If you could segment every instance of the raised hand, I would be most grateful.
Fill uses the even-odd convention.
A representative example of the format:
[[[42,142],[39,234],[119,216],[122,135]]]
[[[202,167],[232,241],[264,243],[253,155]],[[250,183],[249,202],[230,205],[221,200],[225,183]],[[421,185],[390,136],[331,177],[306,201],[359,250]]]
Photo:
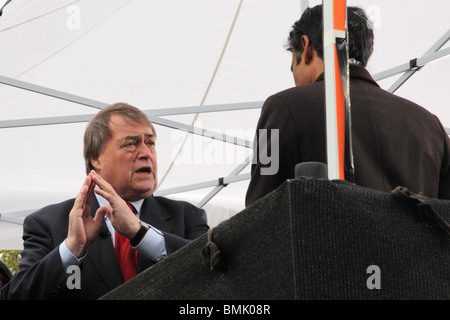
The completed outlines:
[[[130,209],[127,204],[116,192],[112,186],[97,173],[95,171],[91,171],[90,176],[95,184],[99,187],[94,189],[95,192],[105,198],[109,202],[110,206],[103,206],[107,208],[106,213],[112,224],[115,230],[124,236],[130,239],[134,237],[138,231],[140,227],[139,219],[136,216]]]
[[[75,200],[75,202],[69,216],[69,224],[68,235],[66,239],[66,245],[73,255],[79,258],[84,255],[88,247],[94,240],[98,234],[100,227],[105,215],[112,208],[105,207],[105,206],[98,209],[93,219],[90,214],[93,192],[95,184],[91,175],[88,175],[85,180],[81,189]]]

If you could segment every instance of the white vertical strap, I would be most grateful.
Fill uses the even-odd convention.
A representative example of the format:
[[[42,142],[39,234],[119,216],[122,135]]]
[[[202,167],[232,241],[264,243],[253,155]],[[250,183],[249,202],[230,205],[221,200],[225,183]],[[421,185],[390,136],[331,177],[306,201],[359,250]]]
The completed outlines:
[[[326,120],[327,152],[328,179],[333,180],[340,179],[339,170],[339,156],[338,143],[337,126],[335,76],[335,46],[330,44],[335,44],[336,33],[334,29],[333,12],[333,0],[323,0],[323,13],[324,35],[324,68],[325,84]]]

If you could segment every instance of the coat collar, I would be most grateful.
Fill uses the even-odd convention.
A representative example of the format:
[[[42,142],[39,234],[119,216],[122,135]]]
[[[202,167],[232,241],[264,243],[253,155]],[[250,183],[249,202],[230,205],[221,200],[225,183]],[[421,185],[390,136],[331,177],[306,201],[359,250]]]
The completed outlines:
[[[350,79],[360,79],[368,82],[374,85],[380,87],[377,83],[372,77],[366,68],[357,65],[351,64],[349,66]],[[316,82],[324,80],[324,73],[323,73],[319,75],[319,77],[314,81]]]

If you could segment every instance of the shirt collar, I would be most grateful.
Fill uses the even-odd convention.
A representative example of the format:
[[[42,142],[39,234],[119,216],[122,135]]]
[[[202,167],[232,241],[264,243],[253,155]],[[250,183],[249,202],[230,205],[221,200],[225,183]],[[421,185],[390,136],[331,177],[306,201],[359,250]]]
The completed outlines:
[[[137,213],[141,213],[140,212],[144,199],[139,199],[141,200],[133,201],[126,201],[133,205]],[[96,197],[100,207],[104,206],[105,205],[109,205],[109,203],[106,199],[101,196],[97,194],[95,194]]]

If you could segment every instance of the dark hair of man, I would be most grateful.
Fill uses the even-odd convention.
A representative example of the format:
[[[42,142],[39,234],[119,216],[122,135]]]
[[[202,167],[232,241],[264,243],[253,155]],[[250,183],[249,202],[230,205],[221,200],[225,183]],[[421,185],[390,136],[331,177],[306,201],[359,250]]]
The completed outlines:
[[[128,118],[140,124],[150,126],[156,139],[156,132],[152,124],[144,113],[137,108],[125,103],[116,103],[103,109],[90,120],[86,129],[84,137],[84,154],[86,171],[87,175],[94,168],[91,163],[91,159],[97,159],[103,150],[105,143],[111,136],[111,132],[109,126],[109,121],[112,114],[118,114],[126,118]]]
[[[373,26],[363,9],[356,7],[347,7],[347,24],[349,47],[349,58],[355,59],[361,66],[366,67],[369,59],[373,51],[374,34],[373,33]],[[299,20],[294,23],[288,37],[288,41],[285,46],[286,50],[296,53],[297,59],[297,65],[301,60],[301,55],[303,52],[303,47],[301,43],[301,38],[304,34],[308,37],[319,58],[323,59],[323,28],[322,15],[323,17],[322,4],[311,8],[307,8],[304,12]]]

